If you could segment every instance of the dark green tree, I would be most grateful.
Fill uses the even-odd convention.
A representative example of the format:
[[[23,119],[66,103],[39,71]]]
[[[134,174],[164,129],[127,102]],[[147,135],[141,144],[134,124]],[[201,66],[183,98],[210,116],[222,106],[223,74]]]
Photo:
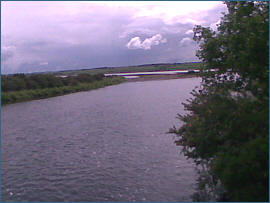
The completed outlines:
[[[184,104],[188,113],[184,115],[179,115],[179,119],[185,124],[179,129],[174,128],[170,130],[177,135],[176,143],[182,147],[182,151],[188,158],[192,158],[197,164],[200,174],[198,181],[198,191],[194,196],[194,200],[203,201],[269,201],[269,187],[269,2],[264,1],[252,2],[243,1],[226,2],[228,9],[228,14],[224,14],[216,32],[208,27],[196,26],[194,30],[194,40],[199,43],[199,49],[197,55],[202,62],[201,72],[202,82],[201,87],[192,92],[193,97]]]

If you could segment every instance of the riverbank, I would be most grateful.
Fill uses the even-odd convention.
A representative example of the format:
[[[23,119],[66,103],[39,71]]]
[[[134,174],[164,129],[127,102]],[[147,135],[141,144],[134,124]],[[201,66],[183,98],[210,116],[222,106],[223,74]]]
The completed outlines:
[[[188,78],[199,77],[198,74],[174,74],[170,75],[143,75],[139,77],[133,78],[126,78],[126,82],[136,82],[143,81],[160,80],[164,80],[175,79]]]
[[[92,82],[90,83],[81,83],[75,86],[68,86],[49,88],[42,89],[26,90],[7,92],[2,92],[1,95],[1,105],[3,105],[34,100],[47,98],[64,95],[77,92],[83,91],[87,91],[95,89],[102,88],[107,86],[119,84],[125,81],[125,79],[121,77],[113,77],[111,78],[105,78],[101,80]]]
[[[189,62],[185,63],[168,63],[152,64],[148,64],[133,66],[112,67],[104,67],[88,69],[74,70],[59,71],[52,74],[57,75],[59,75],[57,76],[64,75],[69,76],[84,73],[93,75],[94,74],[108,74],[121,73],[142,72],[155,71],[153,72],[160,71],[166,71],[187,70],[192,70],[199,69],[201,64],[200,62]]]
[[[102,80],[89,83],[81,83],[77,85],[73,86],[67,86],[50,88],[40,89],[29,90],[25,90],[6,92],[1,92],[1,101],[2,101],[1,105],[23,102],[32,100],[43,99],[58,96],[69,94],[82,91],[87,91],[113,85],[119,84],[123,82],[139,82],[155,80],[165,80],[174,79],[189,78],[198,77],[198,74],[174,74],[170,75],[142,75],[136,78],[125,78],[117,76],[103,78]]]

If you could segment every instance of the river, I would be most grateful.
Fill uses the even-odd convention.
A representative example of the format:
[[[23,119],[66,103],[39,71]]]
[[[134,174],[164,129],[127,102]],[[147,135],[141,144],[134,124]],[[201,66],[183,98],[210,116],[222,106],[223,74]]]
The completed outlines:
[[[125,83],[87,92],[82,92],[46,99],[8,105],[3,107],[1,114],[2,126],[1,133],[2,139],[1,156],[2,200],[7,201],[157,201],[191,201],[190,195],[194,192],[196,175],[193,163],[180,154],[180,148],[173,143],[174,136],[166,133],[173,125],[179,126],[180,122],[176,118],[177,113],[185,113],[181,103],[190,97],[189,92],[200,83],[200,78],[188,78],[168,80]]]

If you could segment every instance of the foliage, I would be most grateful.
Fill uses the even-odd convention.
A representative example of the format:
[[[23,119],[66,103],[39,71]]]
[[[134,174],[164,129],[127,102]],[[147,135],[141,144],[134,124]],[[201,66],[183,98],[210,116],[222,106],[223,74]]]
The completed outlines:
[[[200,47],[197,55],[202,62],[202,84],[200,88],[192,92],[193,97],[184,105],[189,114],[179,115],[179,119],[185,123],[179,130],[175,128],[170,131],[177,135],[176,143],[182,147],[182,151],[188,158],[192,158],[200,168],[200,170],[204,175],[199,177],[199,191],[195,196],[198,201],[268,201],[269,181],[269,99],[269,2],[249,2],[243,1],[226,2],[229,12],[222,19],[217,31],[200,26],[194,27],[194,40],[198,42]]]
[[[90,82],[86,82],[76,83],[75,86],[72,82],[70,85],[62,86],[51,87],[35,89],[27,89],[16,91],[1,92],[1,98],[2,104],[7,104],[26,101],[37,99],[41,99],[46,98],[62,95],[68,94],[80,91],[86,91],[94,89],[100,88],[111,85],[118,84],[124,81],[124,78],[118,77],[113,77],[111,78],[107,78],[94,80]],[[75,78],[74,81],[76,81]],[[97,76],[100,77],[102,76]]]
[[[72,86],[77,85],[80,83],[88,83],[99,80],[102,80],[104,76],[103,74],[97,74],[93,75],[87,74],[81,74],[74,76],[70,76],[62,78],[63,77],[57,77],[51,74],[33,74],[29,75],[21,74],[16,74],[12,75],[2,75],[1,78],[1,85],[2,91],[6,92],[15,91],[34,89],[40,89],[51,88],[67,86]]]

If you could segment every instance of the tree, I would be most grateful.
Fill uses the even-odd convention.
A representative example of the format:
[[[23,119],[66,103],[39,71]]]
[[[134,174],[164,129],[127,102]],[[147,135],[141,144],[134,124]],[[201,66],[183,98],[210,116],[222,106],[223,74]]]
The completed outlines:
[[[174,128],[170,131],[177,135],[176,144],[182,146],[182,151],[188,158],[192,158],[198,166],[200,174],[198,191],[195,195],[195,200],[204,201],[268,201],[269,179],[269,72],[269,1],[249,2],[243,1],[226,2],[228,9],[228,14],[224,15],[216,31],[200,26],[194,27],[194,40],[199,43],[199,49],[197,55],[202,62],[201,72],[202,86],[192,92],[193,98],[183,105],[189,113],[178,117],[185,124],[179,129]]]

